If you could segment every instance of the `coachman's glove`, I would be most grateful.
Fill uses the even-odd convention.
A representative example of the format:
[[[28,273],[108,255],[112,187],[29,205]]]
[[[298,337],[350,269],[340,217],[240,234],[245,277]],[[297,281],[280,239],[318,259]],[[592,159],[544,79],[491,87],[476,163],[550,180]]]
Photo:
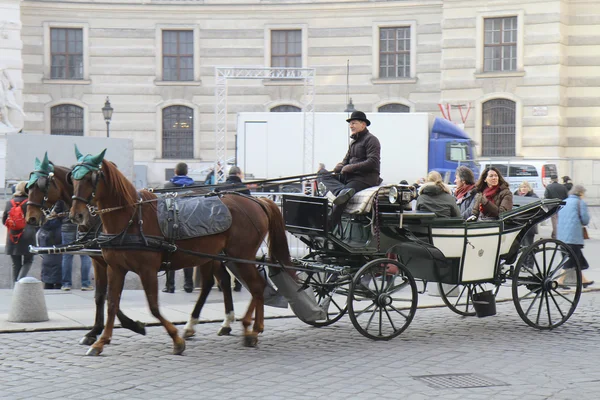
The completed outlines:
[[[336,173],[340,173],[342,170],[344,166],[342,163],[339,163],[335,166],[334,171]]]

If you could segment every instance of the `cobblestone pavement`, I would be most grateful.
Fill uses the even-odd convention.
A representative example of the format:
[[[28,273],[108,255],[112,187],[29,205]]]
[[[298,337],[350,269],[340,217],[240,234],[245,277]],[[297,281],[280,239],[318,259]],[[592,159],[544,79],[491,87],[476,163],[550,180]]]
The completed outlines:
[[[566,324],[554,331],[544,332],[528,327],[518,316],[511,302],[498,304],[498,315],[482,319],[458,317],[446,308],[420,309],[410,327],[399,337],[387,342],[376,342],[365,338],[356,331],[347,317],[327,328],[312,328],[295,319],[285,318],[266,321],[266,329],[256,349],[243,348],[237,323],[232,337],[217,337],[215,324],[200,325],[197,337],[187,342],[187,348],[183,356],[170,355],[172,342],[161,327],[150,328],[145,338],[121,329],[116,329],[112,342],[100,357],[84,357],[86,348],[77,344],[82,331],[62,331],[0,334],[0,399],[222,399],[305,399],[309,398],[342,399],[598,399],[600,391],[600,319],[598,315],[600,292],[584,293],[576,312]],[[495,386],[472,388],[431,388],[417,376],[460,373],[474,374],[492,381]]]

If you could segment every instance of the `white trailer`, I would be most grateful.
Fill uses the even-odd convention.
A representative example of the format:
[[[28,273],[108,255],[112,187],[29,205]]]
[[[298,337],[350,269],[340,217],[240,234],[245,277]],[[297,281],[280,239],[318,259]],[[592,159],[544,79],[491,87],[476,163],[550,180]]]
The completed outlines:
[[[263,113],[239,113],[237,121],[237,163],[247,175],[251,175],[256,179],[268,179],[316,172],[319,163],[324,163],[327,169],[332,170],[345,156],[349,144],[348,113],[315,113],[314,132],[314,163],[312,171],[303,171],[304,144],[303,113],[289,113],[265,112]],[[426,113],[371,113],[367,115],[371,123],[369,129],[381,142],[381,176],[385,183],[397,183],[404,179],[411,183],[419,178],[427,176],[429,135],[434,117]]]
[[[42,159],[47,150],[49,160],[57,165],[70,166],[76,163],[74,145],[76,144],[81,154],[96,154],[107,148],[106,159],[116,164],[118,168],[129,180],[133,180],[134,176],[133,143],[132,139],[103,138],[36,134],[11,134],[5,136],[5,140],[0,142],[0,185],[4,186],[19,181],[29,179],[29,175],[33,169],[35,158]]]

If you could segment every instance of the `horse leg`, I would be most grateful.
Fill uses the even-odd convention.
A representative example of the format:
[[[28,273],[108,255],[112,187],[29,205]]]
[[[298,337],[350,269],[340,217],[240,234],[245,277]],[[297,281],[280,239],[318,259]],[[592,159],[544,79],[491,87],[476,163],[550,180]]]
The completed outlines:
[[[257,269],[254,265],[241,265],[237,264],[238,270],[242,278],[246,284],[252,296],[252,300],[246,313],[242,321],[244,328],[244,345],[248,347],[255,347],[258,342],[258,334],[264,331],[264,291],[266,283],[259,273]],[[252,323],[252,315],[255,314],[253,329],[250,332],[249,328]],[[252,257],[248,256],[246,258],[250,259]]]
[[[158,305],[158,278],[156,272],[159,268],[151,268],[150,266],[141,270],[139,274],[147,299],[150,310],[153,316],[159,320],[173,341],[173,354],[177,355],[181,355],[185,349],[185,340],[179,336],[177,328],[169,321],[161,315]]]
[[[218,334],[219,336],[224,335],[229,335],[231,332],[231,323],[235,321],[235,317],[231,285],[231,276],[225,267],[224,263],[218,262],[215,273],[219,282],[223,294],[225,310],[225,317]]]
[[[90,346],[97,340],[97,336],[104,330],[104,307],[106,299],[107,289],[107,275],[106,266],[100,265],[98,261],[92,259],[94,270],[94,275],[96,280],[95,299],[96,312],[94,324],[91,330],[85,334],[78,344]]]
[[[187,338],[191,337],[195,335],[195,325],[197,325],[199,321],[199,316],[207,298],[210,293],[211,289],[214,284],[214,279],[212,271],[212,267],[207,266],[199,269],[202,276],[202,284],[200,294],[197,301],[189,320],[186,324],[183,331],[183,337]]]
[[[107,319],[105,329],[100,337],[87,351],[86,355],[99,355],[102,353],[104,346],[110,343],[114,326],[116,313],[119,308],[121,294],[123,289],[126,271],[124,269],[117,267],[109,267],[108,274],[109,286],[107,308]]]

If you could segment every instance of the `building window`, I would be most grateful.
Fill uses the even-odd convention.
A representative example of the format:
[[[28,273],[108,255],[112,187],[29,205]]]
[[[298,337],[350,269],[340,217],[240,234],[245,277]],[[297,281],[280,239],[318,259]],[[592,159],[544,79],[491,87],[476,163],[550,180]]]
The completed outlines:
[[[302,111],[301,108],[291,105],[278,105],[280,106],[276,106],[270,109],[270,112],[300,112]]]
[[[289,67],[302,68],[302,30],[271,30],[271,67]]]
[[[493,99],[482,104],[482,156],[514,156],[516,152],[515,149],[516,124],[516,103],[510,100],[504,99]]]
[[[165,30],[162,32],[163,70],[163,81],[192,81],[194,72],[194,54],[193,31],[189,30]]]
[[[193,109],[185,106],[171,106],[163,109],[162,114],[163,128],[162,157],[169,159],[189,159],[193,158]]]
[[[76,28],[51,28],[50,32],[51,56],[51,79],[69,79],[78,80],[83,79],[83,30]]]
[[[402,104],[396,103],[391,103],[382,106],[378,108],[378,112],[393,113],[409,113],[411,108],[407,106]]]
[[[409,78],[410,76],[411,31],[410,27],[392,27],[390,28],[380,28],[379,55],[379,74],[380,78]]]
[[[501,18],[484,18],[484,72],[517,71],[517,17],[503,17]]]
[[[84,136],[83,108],[70,104],[64,104],[62,105],[58,105],[51,108],[51,135]]]

